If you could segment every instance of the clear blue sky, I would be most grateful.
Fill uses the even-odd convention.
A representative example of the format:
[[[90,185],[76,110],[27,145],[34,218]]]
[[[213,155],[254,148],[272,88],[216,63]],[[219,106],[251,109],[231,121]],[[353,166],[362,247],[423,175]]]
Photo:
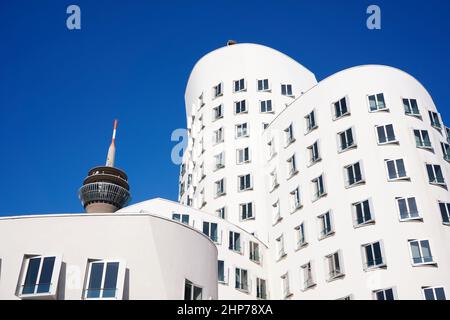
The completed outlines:
[[[450,123],[449,95],[450,53],[450,0],[409,1],[397,0],[368,2],[360,0],[330,1],[234,1],[193,0],[189,1],[87,0],[60,1],[50,0],[0,0],[0,168],[1,172],[0,197],[0,215],[81,212],[77,191],[89,168],[104,163],[109,143],[113,118],[119,118],[117,165],[129,174],[134,203],[157,196],[177,200],[178,167],[171,163],[171,131],[185,127],[184,90],[191,69],[197,60],[206,53],[224,45],[228,39],[264,44],[286,53],[314,72],[319,80],[338,71],[355,65],[376,63],[395,66],[415,76],[430,92],[446,123]],[[82,12],[82,31],[69,31],[66,27],[66,7],[71,4],[80,5]],[[369,31],[366,27],[366,8],[371,4],[380,5],[382,12],[382,31]]]

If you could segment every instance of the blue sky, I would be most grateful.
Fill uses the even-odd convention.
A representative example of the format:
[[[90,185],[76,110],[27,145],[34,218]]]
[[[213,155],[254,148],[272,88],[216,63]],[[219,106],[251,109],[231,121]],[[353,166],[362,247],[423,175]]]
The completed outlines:
[[[134,202],[158,196],[176,200],[179,168],[170,161],[171,150],[175,143],[169,140],[173,129],[185,127],[184,90],[190,71],[197,60],[206,53],[224,45],[228,39],[265,44],[286,53],[314,72],[320,80],[338,71],[355,65],[376,63],[395,66],[415,76],[429,90],[446,123],[450,123],[450,111],[448,102],[450,65],[450,25],[448,21],[450,2],[446,0],[410,1],[401,0],[372,2],[359,0],[277,1],[144,1],[76,0],[70,1],[38,0],[0,0],[0,167],[2,171],[0,189],[0,215],[82,212],[76,193],[89,168],[104,163],[109,144],[113,119],[119,118],[117,166],[125,169],[129,176]],[[382,13],[382,31],[371,31],[366,28],[366,8],[371,4],[380,5]],[[79,5],[82,12],[82,30],[70,32],[66,27],[66,8],[71,4]]]

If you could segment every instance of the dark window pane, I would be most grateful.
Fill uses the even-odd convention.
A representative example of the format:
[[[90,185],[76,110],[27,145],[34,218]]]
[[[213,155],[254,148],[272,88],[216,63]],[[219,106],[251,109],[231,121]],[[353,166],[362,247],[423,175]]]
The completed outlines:
[[[384,127],[380,126],[381,127],[377,127],[377,129],[378,139],[379,143],[383,143],[387,142],[386,135],[384,129]]]
[[[87,298],[98,298],[100,297],[101,289],[101,284],[102,280],[103,270],[104,263],[92,263],[88,288]]]
[[[441,288],[435,288],[436,301],[437,300],[446,300],[445,291],[444,293],[444,288],[440,287]]]
[[[424,289],[425,299],[428,300],[435,300],[434,296],[433,289],[427,288],[428,289]]]
[[[105,277],[104,286],[103,296],[104,298],[108,298],[115,297],[116,295],[117,280],[119,264],[118,262],[109,262],[107,264]]]
[[[386,126],[387,138],[388,136],[388,141],[394,141],[395,139],[395,134],[393,128],[393,126],[392,125],[388,125]]]
[[[38,286],[37,291],[37,293],[43,293],[50,292],[51,282],[54,266],[55,261],[55,257],[48,257],[44,258],[42,267]]]
[[[190,282],[186,282],[185,285],[185,289],[184,300],[192,300],[191,294],[192,290],[192,284]]]
[[[37,282],[37,278],[39,270],[41,259],[42,258],[31,258],[29,260],[27,273],[25,279],[24,286],[22,290],[22,294],[33,294],[34,292],[35,286]]]
[[[394,300],[393,290],[392,289],[389,289],[385,290],[385,300]]]

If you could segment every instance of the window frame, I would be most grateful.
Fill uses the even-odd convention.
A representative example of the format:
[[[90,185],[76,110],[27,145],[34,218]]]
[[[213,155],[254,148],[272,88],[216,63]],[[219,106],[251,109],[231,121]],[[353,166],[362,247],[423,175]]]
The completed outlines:
[[[375,125],[375,132],[377,139],[377,143],[379,146],[393,144],[400,144],[400,143],[395,134],[395,132],[393,124],[386,124],[382,125]],[[386,138],[386,141],[384,142],[380,142],[380,137],[379,135],[378,128],[383,128],[383,132]],[[391,126],[392,127],[392,131],[394,135],[394,140],[388,140],[389,134],[388,136],[387,126]]]
[[[240,78],[242,79],[234,80],[233,81],[233,93],[236,93],[243,92],[247,91],[247,84],[245,78]],[[236,89],[236,84],[238,84],[238,89]]]
[[[265,79],[257,79],[256,82],[256,87],[258,92],[271,92],[271,84],[268,78],[263,78]],[[262,84],[262,89],[259,89],[259,85],[260,81]],[[264,82],[266,81],[267,83],[267,88],[265,88]]]
[[[338,153],[342,153],[357,148],[357,145],[355,131],[354,127],[352,126],[342,131],[337,133],[337,135]],[[350,130],[352,138],[352,144],[348,146],[348,134],[349,130]],[[345,136],[346,143],[345,148],[342,144],[341,134]]]
[[[125,279],[126,263],[124,259],[98,259],[88,258],[87,263],[85,281],[83,288],[83,300],[123,300],[124,283]],[[102,280],[101,279],[102,286],[104,286],[106,271],[108,263],[118,263],[118,269],[116,281],[116,292],[115,297],[97,297],[93,298],[91,297],[87,297],[89,289],[89,285],[91,277],[92,265],[95,263],[103,263]],[[103,291],[104,288],[98,288]]]
[[[332,102],[331,106],[332,110],[332,117],[333,121],[335,121],[351,115],[351,113],[349,105],[349,100],[348,96],[345,96],[336,101]],[[342,113],[343,100],[345,103],[345,107],[346,111]],[[341,113],[342,114],[338,115],[338,108]]]
[[[408,175],[408,171],[407,173],[405,162],[403,158],[395,158],[391,159],[384,159],[386,173],[388,182],[403,181],[410,181],[411,179]],[[395,170],[396,176],[395,178],[390,178],[390,175],[388,163],[389,162],[391,161],[393,162],[395,166]],[[398,161],[401,160],[403,164],[403,167],[405,172],[405,176],[398,176],[399,171],[398,168],[397,161]]]
[[[367,272],[369,271],[381,269],[386,269],[387,267],[386,256],[384,250],[384,245],[382,240],[378,240],[372,242],[366,243],[361,245],[361,248],[363,260],[363,270]],[[373,255],[374,262],[376,262],[375,252],[373,246],[377,243],[378,243],[380,248],[381,259],[381,263],[376,264],[369,266],[369,262],[368,257],[366,252],[366,248],[367,246],[371,246],[372,255]]]
[[[432,265],[436,266],[437,264],[433,256],[429,239],[409,239],[407,240],[408,244],[409,251],[412,267],[426,266]],[[418,243],[419,257],[422,261],[420,262],[415,262],[414,260],[418,257],[414,257],[412,247],[412,243]],[[429,258],[431,258],[431,261],[424,261],[425,258],[428,258],[423,255],[423,249],[422,242],[427,242],[428,248],[428,250],[430,254]]]
[[[372,198],[366,198],[366,199],[352,203],[351,205],[352,211],[353,224],[354,228],[359,228],[375,224],[376,222]],[[368,205],[370,213],[370,219],[364,221],[360,223],[358,222],[358,218],[357,205],[361,205],[361,209],[363,216],[363,218],[365,218],[364,205],[363,205],[367,200],[368,204]]]
[[[396,207],[398,215],[399,221],[403,222],[412,221],[423,221],[423,217],[422,217],[418,208],[416,197],[412,196],[410,197],[395,197]],[[412,217],[410,214],[410,204],[409,199],[414,199],[414,201],[417,211],[417,217]],[[400,207],[400,200],[404,200],[408,215],[408,217],[404,218],[402,218],[402,213]]]
[[[388,112],[390,111],[386,104],[386,100],[384,96],[384,95],[383,91],[382,93],[372,94],[367,95],[368,109],[368,110],[370,113],[383,112]],[[373,97],[375,98],[376,108],[377,109],[372,110],[370,102],[370,98]],[[379,96],[381,95],[383,99],[384,108],[379,108],[380,103],[379,100]]]

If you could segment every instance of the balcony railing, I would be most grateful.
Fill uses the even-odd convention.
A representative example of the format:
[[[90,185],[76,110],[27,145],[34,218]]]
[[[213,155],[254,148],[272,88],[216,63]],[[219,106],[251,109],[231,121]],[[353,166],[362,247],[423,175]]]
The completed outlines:
[[[84,298],[87,299],[116,299],[116,296],[118,288],[89,288],[84,290]]]
[[[46,294],[50,294],[53,284],[51,283],[40,283],[38,284],[31,284],[23,285],[21,286],[20,295],[23,296],[28,296]]]

